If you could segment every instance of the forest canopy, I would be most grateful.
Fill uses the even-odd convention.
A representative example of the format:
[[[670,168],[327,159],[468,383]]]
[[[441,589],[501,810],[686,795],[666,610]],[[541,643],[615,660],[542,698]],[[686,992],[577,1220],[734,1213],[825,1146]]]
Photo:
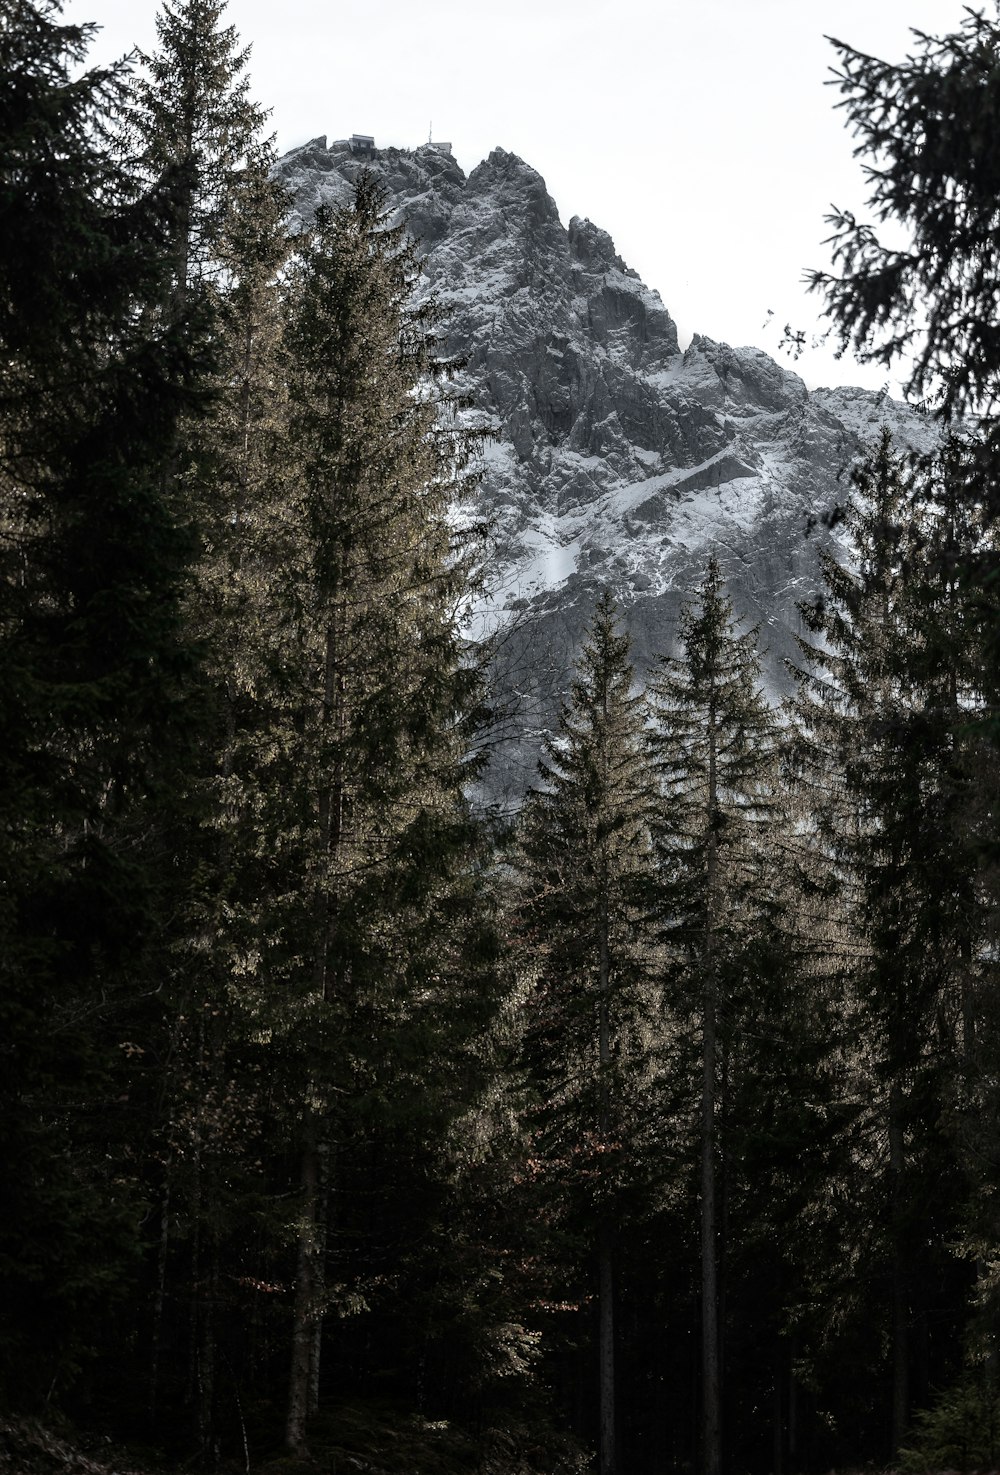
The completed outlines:
[[[684,598],[675,641],[641,677],[628,633],[631,594],[600,591],[531,789],[513,814],[489,808],[474,781],[498,697],[466,617],[489,571],[475,499],[482,432],[458,393],[446,319],[376,170],[360,169],[349,203],[320,207],[296,230],[225,0],[164,0],[154,51],[129,65],[87,68],[92,27],[64,24],[57,0],[0,0],[0,1136],[6,1203],[0,1222],[0,1400],[4,1410],[114,1436],[151,1463],[265,1471],[650,1472],[777,1474],[876,1463],[917,1471],[995,1468],[998,1419],[1000,1020],[998,1002],[997,167],[1000,29],[979,14],[892,66],[836,43],[842,105],[868,171],[875,222],[902,225],[910,244],[890,249],[852,215],[834,217],[833,272],[815,278],[842,346],[889,364],[904,354],[938,424],[933,453],[914,458],[885,428],[852,464],[779,704],[765,686],[760,635],[737,607],[714,549]]]

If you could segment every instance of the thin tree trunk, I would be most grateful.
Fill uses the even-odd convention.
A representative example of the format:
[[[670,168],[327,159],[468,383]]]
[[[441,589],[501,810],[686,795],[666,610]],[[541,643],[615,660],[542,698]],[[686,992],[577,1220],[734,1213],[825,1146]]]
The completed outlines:
[[[726,1037],[718,1038],[718,1014],[719,1002],[717,993],[716,1003],[717,1061],[715,1130],[716,1218],[717,1356],[719,1375],[721,1409],[721,1387],[726,1360],[727,1259],[725,1249],[729,1241],[730,1167],[727,1149],[728,1145],[726,1106],[729,1100],[729,1052]]]
[[[971,939],[967,928],[963,926],[959,944],[960,964],[960,988],[962,1035],[961,1059],[965,1074],[966,1090],[971,1082],[975,1061],[976,1031],[976,1000],[973,973],[973,953]]]
[[[717,788],[717,763],[714,704],[709,709],[708,826],[706,881],[706,923],[704,945],[702,1122],[701,1185],[702,1353],[703,1394],[703,1475],[721,1475],[721,1377],[720,1370],[716,1156],[718,982],[714,930],[718,883],[718,862],[716,826]]]
[[[614,1475],[616,1468],[615,1381],[614,1352],[614,1251],[613,1227],[606,1215],[602,1220],[599,1231],[599,1305],[600,1451],[600,1475]]]
[[[784,1475],[784,1343],[779,1339],[775,1353],[772,1411],[772,1467],[773,1475]]]
[[[218,1294],[219,1264],[219,1248],[213,1236],[208,1250],[209,1266],[204,1290],[199,1293],[201,1326],[198,1356],[198,1409],[199,1439],[204,1459],[217,1464],[218,1442],[215,1424],[215,1393],[217,1362],[217,1346],[215,1332],[215,1311]]]
[[[203,1185],[203,1133],[202,1118],[205,1090],[207,1086],[205,1063],[206,1058],[204,1013],[199,1011],[197,1030],[198,1046],[195,1071],[198,1105],[194,1119],[194,1143],[190,1156],[193,1182],[189,1214],[192,1226],[188,1344],[188,1379],[189,1395],[196,1412],[199,1440],[204,1454],[204,1443],[201,1354],[201,1327],[203,1312],[202,1257],[203,1224],[202,1217]]]
[[[303,1121],[302,1178],[302,1208],[300,1216],[286,1435],[286,1445],[294,1454],[307,1454],[305,1422],[318,1406],[325,1284],[324,1266],[326,1237],[324,1220],[327,1191],[324,1169],[327,1145],[315,1101],[317,1079],[311,1070]],[[318,797],[319,849],[327,865],[316,902],[316,951],[313,987],[318,999],[327,1002],[330,989],[330,956],[336,909],[331,891],[330,864],[340,846],[343,828],[344,785],[339,757],[329,781],[323,784]],[[343,724],[343,691],[337,668],[337,632],[334,606],[326,632],[321,726],[325,731],[332,723],[340,737]]]
[[[889,1119],[889,1160],[892,1214],[892,1333],[893,1355],[892,1390],[892,1456],[897,1454],[905,1435],[909,1420],[909,1315],[907,1302],[904,1252],[901,1243],[902,1193],[901,1179],[904,1165],[904,1142],[901,1115],[902,1108],[900,1088],[895,1083],[890,1090]]]
[[[292,1453],[304,1457],[308,1454],[306,1423],[310,1410],[313,1353],[321,1292],[317,1237],[320,1191],[320,1157],[316,1114],[307,1101],[303,1125],[302,1166],[302,1202],[298,1228],[298,1250],[293,1317],[291,1363],[286,1431],[286,1445]]]
[[[701,1163],[702,1355],[704,1429],[703,1467],[706,1475],[721,1475],[721,1426],[717,1265],[715,1099],[717,987],[711,973],[705,987],[703,1029],[702,1148]]]
[[[600,1431],[600,1475],[615,1475],[616,1456],[614,1336],[614,1228],[606,1205],[602,1205],[599,1230],[599,1379]],[[610,1128],[609,1071],[611,1062],[609,1004],[610,975],[607,865],[602,864],[601,895],[599,977],[599,1053],[601,1134],[606,1137]]]
[[[325,1267],[328,1230],[328,1204],[327,1181],[329,1152],[326,1141],[320,1140],[317,1146],[318,1168],[317,1217],[315,1232],[316,1246],[316,1294],[320,1302],[325,1294]],[[307,1412],[310,1417],[319,1410],[321,1363],[324,1318],[318,1305],[313,1324],[313,1336],[310,1359],[308,1403]]]
[[[158,1410],[159,1371],[162,1342],[162,1328],[165,1304],[165,1292],[169,1247],[172,1153],[168,1153],[164,1165],[164,1180],[160,1211],[160,1232],[157,1259],[156,1291],[154,1295],[150,1381],[149,1415],[151,1427],[155,1428]]]

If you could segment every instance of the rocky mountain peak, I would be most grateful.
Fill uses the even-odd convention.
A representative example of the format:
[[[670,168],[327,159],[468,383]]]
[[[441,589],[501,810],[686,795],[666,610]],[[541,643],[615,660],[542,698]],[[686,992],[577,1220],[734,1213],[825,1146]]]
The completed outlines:
[[[757,348],[734,348],[697,334],[682,353],[675,325],[661,299],[619,258],[609,233],[577,216],[565,228],[540,174],[516,155],[498,147],[466,177],[450,153],[438,148],[356,150],[350,142],[317,138],[283,158],[278,168],[305,220],[321,201],[347,203],[360,168],[372,167],[385,182],[394,210],[420,244],[428,287],[449,311],[451,349],[468,359],[462,387],[499,433],[485,453],[481,500],[496,530],[495,579],[477,614],[480,626],[512,625],[504,646],[508,686],[519,694],[518,734],[494,766],[493,792],[530,782],[538,729],[550,725],[599,590],[611,585],[622,602],[640,671],[672,645],[679,606],[697,585],[710,552],[720,559],[737,611],[766,631],[769,680],[775,693],[787,683],[781,658],[793,654],[798,602],[816,587],[819,550],[828,534],[809,531],[843,495],[843,471],[885,422],[905,444],[927,445],[932,431],[925,419],[885,396],[860,389],[807,390],[801,378]]]
[[[585,269],[601,272],[616,271],[626,275],[637,276],[616,253],[613,240],[608,233],[587,219],[574,216],[570,221],[568,229],[568,241],[571,254]]]

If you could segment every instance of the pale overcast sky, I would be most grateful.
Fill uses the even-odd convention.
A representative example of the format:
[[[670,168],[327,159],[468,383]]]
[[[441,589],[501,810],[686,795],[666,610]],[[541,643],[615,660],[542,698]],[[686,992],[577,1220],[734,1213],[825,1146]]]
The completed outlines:
[[[282,152],[318,135],[373,134],[378,145],[416,146],[429,136],[449,141],[467,173],[497,144],[520,155],[543,175],[565,222],[578,213],[611,232],[619,252],[660,295],[678,324],[683,346],[694,330],[734,344],[756,344],[776,356],[783,323],[815,330],[818,306],[799,286],[803,268],[826,266],[823,217],[831,203],[861,206],[861,177],[833,90],[823,85],[835,56],[824,33],[885,59],[900,60],[911,46],[910,27],[936,34],[958,28],[963,0],[505,0],[501,6],[464,0],[231,0],[225,15],[250,47],[253,94],[269,109]],[[90,56],[101,61],[155,41],[156,0],[67,0],[65,18],[95,21],[104,28]],[[882,383],[885,375],[816,353],[791,365],[811,383]]]

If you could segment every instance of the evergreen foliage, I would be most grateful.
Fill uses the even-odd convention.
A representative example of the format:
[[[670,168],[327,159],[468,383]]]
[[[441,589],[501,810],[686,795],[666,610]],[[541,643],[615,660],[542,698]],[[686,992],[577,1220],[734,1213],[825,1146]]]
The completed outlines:
[[[585,1130],[615,1133],[610,1122],[624,1096],[614,1077],[634,1067],[636,1054],[624,1044],[635,1017],[640,986],[648,971],[642,931],[651,906],[652,861],[649,835],[652,780],[644,745],[644,705],[633,689],[628,637],[617,630],[614,598],[602,594],[555,737],[545,740],[541,781],[528,798],[521,825],[522,896],[517,924],[537,960],[536,998],[547,1000],[532,1029],[532,1069],[543,1097],[571,1113],[573,1137]],[[619,1041],[603,1063],[599,1060],[602,1027]],[[610,1112],[609,1125],[601,1127],[602,1115]]]
[[[183,1459],[305,1468],[311,1459],[480,1470],[582,1469],[582,1448],[551,1426],[553,1413],[598,1451],[601,1468],[783,1471],[886,1456],[891,1445],[914,1470],[992,1462],[996,1419],[998,1128],[996,658],[995,195],[989,144],[999,31],[978,14],[895,69],[840,46],[845,107],[870,159],[873,208],[912,230],[912,250],[888,251],[849,215],[836,217],[838,278],[818,277],[842,340],[886,361],[916,346],[913,389],[942,387],[939,451],[912,461],[884,434],[860,462],[805,625],[799,695],[780,716],[764,698],[755,632],[743,633],[714,557],[681,616],[678,647],[641,694],[612,594],[603,593],[504,861],[468,800],[485,693],[463,634],[479,556],[457,515],[476,445],[451,389],[444,321],[376,178],[362,171],[350,207],[324,210],[293,241],[238,39],[219,0],[167,0],[142,71],[81,71],[90,28],[62,25],[56,0],[3,0],[0,19],[0,1143],[6,1198],[0,1222],[0,1399],[24,1409],[46,1400]],[[974,431],[955,422],[970,407],[990,412]]]
[[[524,1046],[530,1094],[531,1151],[548,1188],[547,1217],[584,1259],[561,1290],[550,1290],[551,1300],[573,1300],[586,1292],[586,1260],[596,1259],[599,1318],[598,1336],[601,1470],[607,1475],[616,1467],[613,1244],[620,1231],[622,1195],[634,1173],[629,1144],[638,1129],[639,1087],[648,1071],[653,1020],[648,942],[653,860],[649,833],[653,782],[646,748],[643,700],[634,694],[628,637],[617,631],[615,601],[607,591],[600,597],[556,735],[545,742],[540,785],[527,800],[520,829],[518,930],[533,974]]]
[[[132,87],[124,121],[125,141],[138,156],[145,176],[153,181],[166,175],[178,180],[178,204],[170,246],[173,262],[173,292],[178,300],[197,288],[223,287],[233,196],[248,170],[258,172],[269,163],[270,146],[261,138],[266,113],[249,100],[248,49],[240,49],[235,27],[221,25],[228,0],[163,0],[156,19],[158,49],[152,54],[137,53],[143,68]]]
[[[878,223],[894,222],[905,233],[902,245],[885,247],[874,228],[844,211],[832,215],[834,273],[812,273],[812,285],[826,297],[826,313],[841,344],[862,358],[885,363],[907,362],[908,392],[927,397],[951,442],[953,494],[960,488],[970,516],[997,520],[998,394],[1000,355],[995,318],[998,285],[996,155],[992,142],[1000,92],[1000,25],[970,7],[959,30],[939,38],[915,32],[914,53],[895,66],[835,42],[842,64],[837,81],[871,189],[868,202]],[[982,550],[954,571],[978,608],[985,646],[981,653],[995,690],[1000,659],[994,558]]]
[[[898,357],[912,357],[907,390],[916,395],[937,394],[946,420],[969,410],[990,411],[996,406],[1000,355],[995,319],[1000,259],[997,254],[999,167],[994,143],[996,120],[1000,111],[1000,25],[970,8],[957,32],[938,38],[914,31],[914,52],[899,64],[887,63],[834,40],[841,64],[835,79],[844,99],[839,103],[856,138],[870,189],[868,204],[878,225],[895,220],[908,237],[901,246],[884,246],[873,227],[845,211],[830,216],[835,274],[811,273],[812,285],[822,293],[839,342],[861,359],[891,365]]]
[[[285,995],[279,1029],[300,1070],[303,1195],[289,1443],[302,1448],[307,1365],[315,1388],[316,1346],[306,1355],[306,1329],[322,1320],[322,1161],[335,1141],[338,1175],[356,1172],[368,1156],[375,1123],[410,1143],[418,1181],[431,1167],[418,1142],[426,1132],[439,1139],[451,1112],[464,1106],[461,1040],[468,1007],[477,1018],[480,1006],[461,990],[476,955],[475,881],[468,869],[476,842],[461,788],[468,774],[468,717],[476,696],[476,678],[463,661],[457,623],[468,575],[467,559],[455,542],[447,513],[467,456],[468,440],[436,390],[450,367],[435,352],[436,305],[415,302],[416,258],[400,227],[388,227],[382,187],[362,173],[351,209],[318,213],[312,233],[301,241],[287,302],[291,430],[301,469],[298,527],[282,641],[286,705],[272,750],[288,777],[274,793],[269,849],[280,866],[262,918],[261,975]],[[451,1054],[450,1084],[433,1074]],[[390,1196],[404,1224],[400,1199]]]
[[[240,1354],[222,1334],[237,1319],[238,1298],[222,1288],[252,1281],[246,1219],[254,1220],[263,1187],[248,1169],[262,1149],[267,1082],[262,1063],[238,1026],[233,1004],[245,966],[246,934],[239,929],[240,904],[253,880],[237,751],[259,735],[264,669],[258,652],[272,594],[268,578],[281,541],[268,545],[285,511],[286,471],[278,281],[288,254],[283,194],[267,177],[274,153],[260,137],[265,114],[249,102],[246,60],[233,28],[222,26],[223,3],[181,0],[163,7],[157,19],[158,51],[146,57],[122,100],[113,144],[130,153],[133,193],[170,180],[172,213],[160,244],[163,280],[147,315],[165,331],[195,312],[207,326],[213,351],[203,379],[205,404],[176,422],[160,476],[177,525],[186,530],[195,563],[182,606],[182,635],[195,675],[195,695],[174,781],[148,822],[151,849],[173,858],[157,960],[148,969],[157,1004],[143,1020],[142,1051],[163,1063],[159,1072],[140,1071],[135,1100],[150,1147],[143,1161],[144,1188],[155,1208],[147,1215],[143,1293],[136,1301],[132,1337],[151,1348],[138,1362],[134,1394],[155,1422],[164,1410],[175,1425],[185,1383],[192,1434],[207,1458],[217,1446],[219,1409],[233,1400],[232,1367]],[[222,1272],[224,1255],[235,1272],[228,1282]]]
[[[963,1378],[936,1401],[932,1407],[919,1412],[906,1448],[901,1451],[900,1467],[909,1475],[918,1475],[944,1469],[954,1470],[966,1475],[973,1470],[994,1468],[1000,1453],[1000,1401],[988,1373],[980,1369]]]
[[[964,1273],[949,1252],[960,1231],[963,1188],[953,1138],[944,1127],[955,1094],[963,1032],[973,1029],[970,1009],[985,920],[971,805],[973,740],[965,730],[980,695],[963,680],[967,660],[946,567],[930,557],[934,541],[957,531],[946,518],[932,514],[925,538],[913,475],[885,432],[853,474],[853,492],[844,514],[853,560],[824,559],[824,597],[802,611],[814,640],[801,642],[810,662],[798,708],[805,761],[826,788],[815,809],[844,899],[854,948],[847,1007],[859,1031],[859,1094],[871,1097],[873,1111],[863,1128],[875,1197],[861,1217],[870,1218],[875,1238],[867,1250],[873,1269],[881,1256],[880,1293],[891,1333],[892,1445],[897,1449],[909,1422],[915,1362],[912,1342],[929,1316],[939,1324],[939,1353],[954,1356],[961,1314],[944,1335],[944,1309],[930,1298],[942,1284],[949,1304],[961,1308]],[[951,639],[932,638],[931,624],[944,619]]]
[[[664,658],[650,690],[656,722],[653,746],[661,792],[655,829],[667,891],[661,906],[667,940],[700,967],[708,951],[737,950],[767,907],[768,889],[760,883],[771,860],[764,837],[776,813],[775,780],[777,737],[773,715],[764,697],[755,631],[738,636],[732,606],[725,593],[719,562],[712,557],[696,597],[681,613],[679,635],[682,656]]]
[[[998,91],[1000,30],[984,13],[969,9],[960,30],[940,38],[917,34],[913,54],[896,67],[836,42],[842,64],[839,83],[871,187],[869,202],[878,223],[895,222],[907,236],[900,248],[885,247],[874,229],[842,211],[832,217],[835,274],[813,274],[841,344],[887,365],[908,354],[909,390],[930,395],[944,428],[940,453],[924,460],[900,519],[906,535],[897,579],[907,606],[898,623],[902,664],[892,705],[910,707],[901,716],[887,711],[886,757],[895,744],[903,762],[894,790],[886,778],[886,842],[875,846],[882,875],[881,898],[897,893],[894,929],[919,983],[902,984],[895,1011],[916,988],[926,1005],[924,1027],[914,1020],[909,1039],[910,1100],[917,1100],[911,1072],[926,1076],[931,1058],[958,1079],[961,1156],[972,1188],[974,1233],[964,1241],[968,1260],[976,1265],[983,1308],[976,1318],[980,1350],[990,1357],[995,1346],[995,1297],[987,1267],[994,1237],[982,1213],[992,1197],[993,1155],[972,1123],[989,1119],[996,1036],[988,982],[992,973],[993,762],[979,739],[996,739],[997,639],[995,530],[997,509],[996,158],[992,137]],[[896,1438],[903,1418],[907,1356],[897,1356]],[[926,1200],[911,1216],[926,1244]],[[922,1123],[913,1125],[913,1139],[922,1150],[927,1140]],[[910,812],[904,815],[899,793],[908,780]],[[893,1032],[899,1040],[908,1032],[900,1017]],[[923,941],[929,946],[926,967],[918,956]],[[883,1027],[892,1028],[883,1002]]]
[[[191,668],[181,611],[193,549],[162,478],[178,418],[199,408],[208,359],[203,325],[191,311],[163,326],[150,317],[166,278],[164,247],[177,206],[170,179],[151,191],[134,189],[128,163],[110,155],[104,139],[125,85],[119,71],[77,73],[89,30],[59,24],[55,5],[18,0],[5,8],[0,36],[0,187],[3,381],[0,391],[3,508],[0,601],[3,850],[2,913],[5,1156],[18,1199],[2,1260],[15,1328],[5,1347],[5,1369],[17,1387],[57,1387],[74,1371],[89,1340],[86,1325],[133,1255],[131,1175],[118,1154],[129,1154],[111,1110],[129,1048],[128,994],[142,993],[141,959],[155,938],[165,877],[142,843],[149,807],[173,780]]]
[[[771,1018],[766,989],[781,991],[781,951],[773,922],[780,892],[780,868],[774,856],[777,748],[773,719],[762,694],[754,631],[739,636],[716,557],[711,557],[695,601],[681,611],[679,657],[664,659],[650,689],[655,719],[652,742],[661,793],[654,826],[659,869],[658,917],[665,950],[665,993],[677,1018],[699,1037],[700,1112],[696,1133],[700,1162],[700,1247],[702,1315],[703,1463],[708,1475],[720,1470],[723,1458],[722,1403],[722,1310],[720,1278],[725,1257],[725,1198],[738,1190],[728,1164],[739,1155],[725,1128],[734,1115],[750,1141],[753,1137],[751,1083],[742,1068],[754,1059],[751,1030]],[[733,1113],[734,1098],[743,1098],[741,1111]],[[692,1081],[690,1100],[697,1101],[698,1089]]]

